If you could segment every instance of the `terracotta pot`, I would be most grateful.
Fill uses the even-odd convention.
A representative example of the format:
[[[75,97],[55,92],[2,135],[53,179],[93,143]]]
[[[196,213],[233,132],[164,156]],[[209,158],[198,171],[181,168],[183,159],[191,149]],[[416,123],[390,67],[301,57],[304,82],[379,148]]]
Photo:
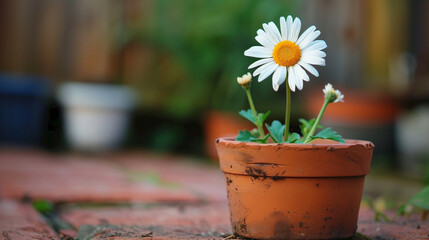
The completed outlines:
[[[385,124],[392,123],[396,117],[399,111],[399,106],[395,100],[391,96],[380,93],[371,93],[353,90],[346,90],[342,91],[345,96],[346,96],[344,104],[331,104],[324,113],[323,118],[324,122],[343,122],[355,125],[376,124]],[[324,99],[323,97],[313,97],[316,96],[323,96],[323,92],[319,91],[310,93],[306,99],[305,104],[305,110],[309,116],[317,116],[323,103]]]
[[[220,162],[220,167],[225,174],[232,228],[235,234],[245,237],[261,239],[331,239],[353,237],[357,228],[357,221],[364,183],[364,178],[369,172],[374,145],[369,141],[346,140],[345,144],[332,143],[332,141],[321,141],[311,144],[263,144],[239,142],[229,139],[221,138],[216,141]]]

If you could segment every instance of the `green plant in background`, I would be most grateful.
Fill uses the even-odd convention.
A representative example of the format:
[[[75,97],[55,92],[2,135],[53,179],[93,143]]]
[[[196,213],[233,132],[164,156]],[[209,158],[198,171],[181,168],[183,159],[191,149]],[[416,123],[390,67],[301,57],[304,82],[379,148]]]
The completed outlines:
[[[285,83],[286,89],[286,105],[284,126],[280,121],[274,120],[271,125],[264,123],[271,112],[263,113],[258,113],[255,108],[250,90],[252,78],[250,73],[237,78],[237,82],[242,86],[246,93],[250,107],[247,111],[242,110],[239,114],[250,121],[255,124],[259,133],[255,135],[246,130],[240,131],[236,139],[237,141],[266,143],[270,137],[274,143],[308,143],[315,139],[328,139],[344,143],[344,139],[337,133],[330,128],[326,128],[316,134],[315,133],[318,128],[324,128],[319,123],[325,111],[328,104],[343,101],[344,97],[339,90],[335,90],[331,84],[327,84],[323,90],[324,94],[324,103],[316,119],[307,120],[301,119],[301,135],[297,133],[290,133],[291,91],[302,90],[304,81],[309,81],[310,79],[305,70],[318,77],[318,71],[311,65],[325,65],[324,57],[327,55],[322,51],[328,46],[323,40],[315,40],[321,34],[314,25],[310,27],[300,35],[301,26],[301,22],[298,17],[294,21],[290,15],[286,18],[280,17],[280,29],[272,22],[262,24],[263,29],[259,29],[255,38],[262,46],[254,46],[245,51],[244,55],[261,59],[249,65],[249,69],[258,67],[253,74],[260,82],[272,75],[272,86],[275,91],[278,91],[280,85]],[[264,124],[268,130],[266,136],[263,130]]]
[[[423,220],[426,220],[428,216],[429,212],[429,185],[428,185],[415,195],[408,201],[398,209],[397,213],[394,218],[394,219],[399,215],[406,215],[412,212],[414,208],[419,208],[423,210],[422,217]]]
[[[47,224],[58,232],[62,229],[73,229],[73,227],[71,226],[66,222],[61,219],[58,215],[54,204],[52,201],[44,199],[37,199],[32,202],[33,207],[36,211],[40,213],[42,218],[44,219]]]
[[[429,187],[429,156],[424,156],[424,159],[426,159],[426,163],[424,172],[423,177],[423,183],[424,185],[428,185]]]
[[[428,169],[429,169],[428,164],[423,180],[424,188],[413,196],[404,204],[400,205],[395,214],[391,219],[385,214],[385,210],[388,209],[397,208],[397,203],[390,203],[385,199],[381,197],[374,200],[367,197],[363,199],[363,202],[367,203],[370,208],[375,211],[375,220],[379,221],[382,219],[387,222],[394,221],[397,217],[402,215],[409,216],[413,212],[418,211],[422,211],[422,220],[426,220],[429,215],[429,185],[427,181],[429,172]],[[391,205],[390,207],[387,205]]]
[[[46,214],[52,212],[54,208],[53,203],[51,201],[47,200],[40,199],[38,200],[33,201],[33,206],[35,210],[42,214]]]
[[[239,89],[230,80],[230,75],[237,76],[250,62],[242,59],[242,51],[251,43],[251,34],[261,21],[277,17],[286,12],[293,13],[301,3],[296,1],[272,0],[268,1],[248,0],[229,1],[209,0],[202,1],[196,0],[175,1],[171,0],[147,1],[144,8],[145,15],[139,20],[126,25],[126,34],[121,30],[121,44],[137,42],[149,48],[147,54],[151,54],[152,58],[148,70],[146,83],[136,83],[141,90],[142,102],[149,104],[161,104],[166,111],[177,116],[187,116],[200,113],[202,109],[213,108],[221,110],[232,110],[240,107],[245,103],[238,93]],[[254,93],[259,96],[261,92],[266,92],[268,88],[260,88]],[[266,101],[272,100],[275,96],[267,96]]]
[[[368,198],[362,199],[375,213],[374,217],[375,221],[383,220],[389,222],[395,221],[398,216],[408,216],[412,213],[419,210],[422,214],[422,220],[427,220],[429,213],[429,184],[419,192],[412,197],[404,204],[400,206],[397,210],[395,215],[390,219],[385,213],[385,211],[388,207],[388,205],[397,205],[393,203],[388,203],[385,198],[380,197],[374,200]],[[392,208],[392,206],[389,207]]]

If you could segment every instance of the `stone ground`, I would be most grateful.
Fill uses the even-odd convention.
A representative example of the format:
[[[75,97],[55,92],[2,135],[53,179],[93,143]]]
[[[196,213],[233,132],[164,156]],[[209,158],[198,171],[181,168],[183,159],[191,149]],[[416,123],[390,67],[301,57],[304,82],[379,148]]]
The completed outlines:
[[[43,152],[15,149],[0,149],[0,239],[187,239],[233,239],[230,226],[223,175],[215,164],[204,164],[184,158],[143,153],[127,153],[103,155],[56,155]],[[408,218],[402,217],[393,222],[374,222],[374,211],[362,206],[357,231],[373,239],[429,239],[429,220],[422,221],[419,215],[414,215]],[[38,200],[52,206],[43,215],[34,209],[32,203]],[[387,213],[392,216],[392,212]]]

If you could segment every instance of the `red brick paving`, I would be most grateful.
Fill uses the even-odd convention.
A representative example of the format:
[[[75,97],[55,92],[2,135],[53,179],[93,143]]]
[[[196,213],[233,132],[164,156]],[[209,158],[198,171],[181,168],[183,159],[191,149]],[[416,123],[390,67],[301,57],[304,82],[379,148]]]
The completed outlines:
[[[61,238],[61,239],[70,240],[75,239],[77,236],[77,232],[75,230],[69,229],[61,229],[59,232],[59,234]]]
[[[59,239],[55,232],[49,227],[31,205],[27,204],[18,203],[14,201],[4,200],[0,200],[0,239],[23,239],[21,240],[30,239]]]
[[[143,205],[137,204],[133,206],[88,208],[82,207],[75,207],[71,209],[66,209],[62,210],[61,217],[77,229],[84,224],[94,225],[101,224],[128,225],[152,225],[175,226],[181,227],[184,226],[202,226],[205,228],[212,226],[222,226],[224,232],[229,232],[229,214],[227,204],[206,203],[196,204],[153,204]]]
[[[60,156],[34,151],[3,150],[0,153],[0,228],[1,232],[0,239],[58,239],[56,233],[46,225],[41,217],[29,205],[19,202],[25,197],[36,199],[46,199],[63,203],[58,210],[62,219],[73,226],[76,230],[61,230],[59,235],[64,239],[72,239],[78,234],[98,239],[219,239],[231,233],[223,176],[217,167],[210,167],[194,162],[188,162],[178,158],[143,154],[129,154],[98,156]],[[400,217],[394,223],[374,222],[374,213],[366,208],[362,208],[359,216],[358,231],[375,239],[429,239],[429,221],[421,221],[418,216],[407,218]],[[72,204],[75,202],[95,202],[93,205]],[[96,205],[106,203],[127,203],[107,206]]]
[[[143,206],[139,205],[128,207],[88,208],[73,207],[63,211],[61,217],[75,227],[78,228],[83,225],[95,225],[104,224],[134,226],[159,226],[153,230],[153,237],[169,237],[174,239],[175,231],[187,232],[191,236],[196,237],[198,233],[210,237],[217,237],[216,239],[231,233],[231,229],[229,225],[229,213],[226,203],[222,204],[187,204],[165,205]],[[429,221],[421,221],[418,215],[414,215],[410,218],[400,217],[394,222],[374,222],[374,214],[372,210],[362,207],[360,212],[358,226],[358,232],[375,239],[429,239]],[[148,228],[144,228],[139,231],[147,231]],[[393,216],[393,212],[389,212],[390,217]]]
[[[129,207],[108,207],[96,208],[74,207],[70,209],[64,209],[61,214],[61,218],[69,223],[77,229],[86,225],[100,225],[112,230],[108,233],[119,232],[119,235],[125,235],[125,231],[121,228],[134,227],[133,235],[142,235],[150,231],[153,238],[158,239],[180,239],[184,238],[213,239],[222,239],[222,236],[231,233],[228,209],[226,203],[221,204],[217,203],[203,203],[199,204],[173,204],[137,205]],[[122,226],[119,230],[108,226]]]
[[[8,151],[4,150],[0,155],[0,197],[5,198],[20,199],[24,197],[29,197],[35,199],[49,199],[56,202],[160,202],[167,201],[171,202],[184,201],[225,201],[226,193],[223,187],[223,179],[222,174],[218,169],[205,166],[197,163],[183,164],[180,159],[159,161],[163,158],[146,155],[123,160],[108,156],[104,157],[86,157],[58,156],[37,152],[30,152]],[[162,180],[161,184],[150,180],[151,175],[155,175]]]
[[[429,220],[422,221],[420,215],[416,214],[409,217],[398,217],[395,221],[391,222],[382,221],[376,222],[374,220],[374,215],[373,211],[367,208],[363,208],[361,207],[359,215],[358,232],[376,239],[398,239],[409,240],[414,239],[429,240]],[[386,214],[392,219],[395,213],[391,211]]]

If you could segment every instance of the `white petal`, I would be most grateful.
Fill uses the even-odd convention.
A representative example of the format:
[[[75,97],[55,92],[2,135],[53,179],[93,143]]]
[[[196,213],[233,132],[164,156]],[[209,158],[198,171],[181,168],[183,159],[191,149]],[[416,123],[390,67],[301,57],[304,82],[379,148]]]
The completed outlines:
[[[326,57],[326,53],[322,51],[317,50],[313,50],[309,51],[306,49],[302,51],[302,55],[303,57],[306,56],[313,56],[322,58]]]
[[[294,65],[294,67],[295,71],[300,78],[305,81],[309,81],[310,79],[308,75],[302,68],[299,64],[298,64]]]
[[[303,88],[303,80],[301,78],[297,78],[297,82],[296,85],[298,90],[302,90]]]
[[[328,83],[329,84],[326,84],[323,90],[323,93],[326,94],[330,91],[333,90],[334,90],[332,84]]]
[[[310,56],[306,55],[308,56],[302,56],[301,60],[304,62],[308,63],[309,64],[325,66],[325,60],[322,58],[314,56]]]
[[[319,75],[318,71],[311,65],[305,62],[301,61],[299,61],[298,64],[303,67],[309,72],[316,77],[320,76]]]
[[[287,18],[286,22],[287,32],[287,39],[288,41],[290,37],[292,32],[293,20],[291,16],[289,15]]]
[[[321,40],[316,40],[314,41],[309,44],[304,48],[303,49],[311,51],[312,50],[322,50],[326,48],[327,46],[325,41]]]
[[[253,75],[254,77],[258,75],[267,70],[274,65],[278,65],[273,61],[270,62],[265,64],[256,69],[253,73]]]
[[[294,20],[290,34],[289,36],[288,34],[288,40],[294,42],[296,42],[297,38],[298,38],[301,26],[301,22],[299,18],[295,18],[295,20]]]
[[[318,31],[315,31],[311,33],[303,39],[301,43],[299,44],[298,44],[301,49],[305,48],[309,44],[313,41],[320,35],[320,31],[316,30]]]
[[[277,41],[280,42],[282,41],[282,38],[280,33],[277,27],[274,22],[269,22],[268,24],[271,29],[271,30],[276,38],[277,38]]]
[[[271,61],[269,62],[265,64],[264,64],[256,69],[253,73],[254,78],[255,77],[265,71],[271,67],[271,66],[277,64],[273,61]]]
[[[261,73],[258,78],[258,82],[260,82],[264,80],[276,70],[279,66],[278,64],[274,63],[269,67],[269,68]]]
[[[272,49],[274,48],[274,45],[264,37],[260,35],[257,35],[255,38],[260,44],[267,48]]]
[[[276,43],[273,39],[272,40],[270,36],[269,38],[269,36],[264,30],[260,29],[257,32],[258,35],[264,38],[274,46]]]
[[[287,74],[287,68],[283,66],[281,66],[280,69],[280,77],[278,82],[276,83],[279,85],[280,85],[285,82]]]
[[[314,26],[310,26],[306,31],[302,33],[300,37],[298,39],[296,43],[297,45],[301,45],[300,44],[304,39],[305,38],[310,34],[314,32],[316,29],[317,28],[313,25]],[[301,49],[301,46],[300,47]]]
[[[273,89],[277,91],[274,87],[276,86],[278,90],[278,86],[279,86],[285,81],[286,77],[286,67],[282,66],[279,66],[276,70],[273,75],[272,82],[273,80]]]
[[[278,83],[281,76],[281,71],[282,67],[278,67],[275,71],[272,77],[272,85],[274,90],[277,91],[279,87],[279,84]]]
[[[301,68],[299,66],[295,66],[295,65],[291,67],[293,70],[294,75],[295,73],[295,80],[296,88],[297,86],[298,90],[302,90],[303,86],[303,81],[302,77],[299,73],[297,67]]]
[[[338,90],[335,91],[337,95],[337,99],[333,102],[335,103],[340,102],[344,102],[344,96],[345,95],[341,94],[342,93]]]
[[[280,19],[280,24],[281,34],[282,40],[287,40],[287,34],[288,34],[286,21],[284,17],[282,16]]]
[[[288,81],[289,87],[294,93],[295,89],[296,83],[296,78],[292,67],[288,67],[288,75],[289,73]]]
[[[279,85],[277,85],[273,80],[272,82],[272,86],[275,91],[278,91],[279,87]]]
[[[251,57],[260,58],[272,57],[272,50],[265,47],[259,46],[253,46],[244,52],[244,55],[247,56]]]
[[[265,23],[262,25],[264,30],[268,37],[269,38],[276,44],[279,42],[277,38],[273,32],[272,33],[271,27],[267,24]]]
[[[265,58],[258,60],[251,64],[248,68],[249,69],[262,65],[266,63],[272,62],[274,60],[271,58]]]

